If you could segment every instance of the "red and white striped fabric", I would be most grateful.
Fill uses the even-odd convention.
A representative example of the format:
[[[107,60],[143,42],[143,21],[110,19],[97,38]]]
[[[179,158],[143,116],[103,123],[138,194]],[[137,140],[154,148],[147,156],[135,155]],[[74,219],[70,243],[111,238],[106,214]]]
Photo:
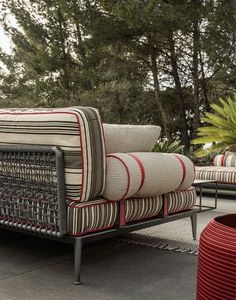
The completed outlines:
[[[197,300],[236,299],[236,214],[217,217],[211,221],[201,234],[199,249],[197,285]]]
[[[122,224],[150,218],[160,215],[161,218],[161,211],[163,207],[163,196],[153,196],[151,197],[146,197],[130,198],[122,202],[116,202],[108,201],[104,199],[100,199],[86,202],[87,203],[78,203],[74,201],[67,201],[67,232],[71,235],[78,236],[86,234],[90,232],[94,232],[110,228],[119,224],[122,219]],[[166,195],[168,202],[168,209],[167,214],[174,213],[184,210],[190,209],[194,206],[196,199],[196,194],[195,189],[192,187],[187,190],[180,192],[173,192]],[[119,211],[121,212],[121,216],[119,215]]]
[[[194,166],[190,159],[182,155],[176,154],[172,154],[140,152],[135,152],[131,153],[116,153],[107,155],[107,166],[105,190],[103,196],[108,200],[120,200],[132,197],[150,197],[167,193],[177,190],[186,190],[191,185],[194,180],[195,174]]]
[[[204,167],[202,166],[198,166],[200,167],[196,167],[196,179],[209,180],[215,180],[219,182],[220,183],[224,183],[235,184],[236,182],[236,168],[234,167],[228,167],[222,166],[224,167],[210,166]]]
[[[24,145],[50,145],[59,146],[64,154],[64,167],[65,179],[66,199],[81,202],[85,202],[96,197],[101,195],[104,189],[105,179],[105,144],[100,116],[96,109],[89,107],[70,107],[64,108],[47,109],[45,108],[31,109],[0,109],[0,144]]]
[[[168,213],[177,213],[177,212],[190,209],[195,205],[196,201],[196,189],[193,187],[191,187],[187,189],[188,190],[177,192],[172,192],[166,195],[166,197],[168,205]]]

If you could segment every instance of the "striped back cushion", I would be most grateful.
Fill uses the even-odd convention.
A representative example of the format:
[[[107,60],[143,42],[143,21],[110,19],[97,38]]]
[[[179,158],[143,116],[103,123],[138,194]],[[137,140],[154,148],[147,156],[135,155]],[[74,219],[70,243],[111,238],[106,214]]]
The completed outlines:
[[[102,193],[104,188],[105,168],[105,146],[103,132],[99,114],[97,110],[89,107],[75,107],[71,108],[51,109],[24,109],[20,110],[14,109],[6,110],[4,109],[0,110],[0,144],[22,144],[51,145],[58,146],[64,151],[65,168],[66,198],[74,201],[83,202],[94,198]]]

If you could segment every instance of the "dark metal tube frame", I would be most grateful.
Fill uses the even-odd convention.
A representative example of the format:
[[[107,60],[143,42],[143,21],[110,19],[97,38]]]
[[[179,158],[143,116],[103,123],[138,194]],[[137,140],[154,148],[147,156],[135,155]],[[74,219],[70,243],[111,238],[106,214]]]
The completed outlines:
[[[196,240],[197,232],[197,210],[193,209],[168,215],[166,208],[166,198],[163,194],[163,207],[161,213],[157,216],[149,219],[132,222],[124,224],[123,216],[119,215],[120,224],[115,227],[97,232],[75,237],[68,235],[63,235],[66,231],[66,213],[65,188],[64,169],[63,154],[60,148],[53,146],[40,146],[36,145],[22,146],[5,146],[0,146],[0,152],[20,152],[24,151],[33,152],[53,152],[56,156],[56,168],[58,184],[58,196],[60,215],[61,221],[62,219],[60,234],[54,235],[53,234],[47,235],[44,234],[40,231],[31,231],[26,228],[15,226],[10,224],[0,223],[0,228],[14,231],[57,241],[72,244],[74,245],[74,284],[81,284],[81,269],[82,249],[84,244],[89,243],[108,238],[113,237],[134,231],[182,219],[187,217],[191,218],[192,231],[193,239]],[[119,210],[121,215],[122,211],[123,210]]]
[[[0,153],[15,153],[13,154],[25,153],[26,155],[30,155],[35,153],[46,154],[51,154],[55,156],[56,168],[55,173],[56,171],[57,197],[58,207],[57,211],[59,218],[59,231],[52,230],[49,228],[45,228],[35,227],[31,225],[27,224],[23,224],[18,222],[14,220],[10,220],[0,219],[0,224],[10,227],[21,228],[19,229],[30,231],[34,231],[38,233],[52,236],[61,237],[66,234],[66,212],[65,189],[64,166],[64,156],[63,152],[59,147],[55,146],[30,145],[29,145],[0,145]]]

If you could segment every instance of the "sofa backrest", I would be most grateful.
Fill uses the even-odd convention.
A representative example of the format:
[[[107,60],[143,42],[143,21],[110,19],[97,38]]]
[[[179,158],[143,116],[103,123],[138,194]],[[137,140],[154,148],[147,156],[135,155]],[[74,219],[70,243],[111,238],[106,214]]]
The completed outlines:
[[[0,110],[0,144],[13,144],[17,145],[21,144],[34,145],[53,145],[58,146],[64,151],[65,171],[66,198],[74,201],[83,202],[95,198],[103,193],[105,181],[105,146],[102,126],[99,114],[96,109],[88,107],[70,107],[72,108],[49,109],[4,109]]]

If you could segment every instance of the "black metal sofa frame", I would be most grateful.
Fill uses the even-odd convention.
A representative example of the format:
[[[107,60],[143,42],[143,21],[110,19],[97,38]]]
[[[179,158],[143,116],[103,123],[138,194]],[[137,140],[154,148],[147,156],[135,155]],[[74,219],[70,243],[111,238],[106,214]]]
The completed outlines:
[[[16,231],[62,242],[69,243],[74,245],[74,284],[80,284],[82,248],[84,244],[127,233],[137,230],[180,219],[190,217],[191,220],[193,239],[196,239],[197,214],[197,210],[193,209],[169,215],[167,213],[167,202],[163,195],[163,208],[161,214],[154,218],[134,222],[125,224],[120,215],[120,220],[119,225],[110,229],[75,237],[67,234],[67,230],[64,169],[64,158],[63,153],[59,147],[55,146],[27,145],[18,146],[6,145],[0,147],[0,228]],[[120,212],[124,203],[120,201]]]

